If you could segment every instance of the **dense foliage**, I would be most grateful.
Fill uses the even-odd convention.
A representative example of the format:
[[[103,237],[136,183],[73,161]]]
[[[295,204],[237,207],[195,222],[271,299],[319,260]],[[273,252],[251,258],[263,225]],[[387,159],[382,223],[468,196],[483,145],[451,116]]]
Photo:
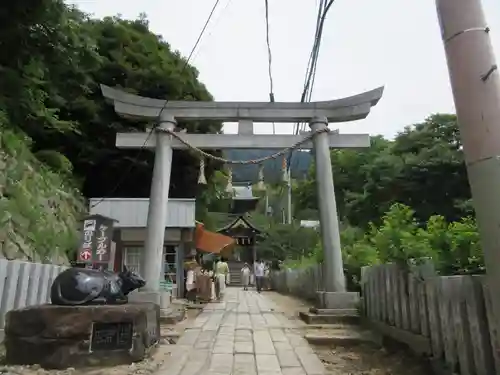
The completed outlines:
[[[343,222],[366,229],[370,222],[379,224],[383,215],[394,202],[400,202],[412,208],[418,221],[424,223],[433,215],[443,215],[447,221],[456,221],[472,213],[470,205],[470,194],[455,115],[438,114],[429,117],[424,122],[407,128],[390,141],[380,137],[372,137],[372,146],[367,150],[332,150],[332,166],[335,180],[336,198],[340,217]],[[317,200],[313,170],[311,170],[310,177],[304,181],[300,181],[295,193],[295,207],[297,212],[307,209],[317,209]]]
[[[30,150],[30,140],[25,136],[3,126],[0,120],[0,258],[15,259],[55,264],[67,264],[68,259],[73,257],[78,237],[78,226],[85,210],[83,199],[78,191],[65,176],[56,173],[37,160]]]
[[[372,137],[372,146],[366,150],[333,150],[331,154],[339,216],[343,223],[341,234],[343,256],[346,273],[354,284],[359,280],[361,266],[389,262],[406,262],[410,259],[432,258],[439,273],[446,274],[484,273],[484,263],[471,203],[470,194],[455,115],[438,114],[429,117],[422,123],[406,128],[391,141],[380,137]],[[314,171],[311,167],[309,178],[298,182],[294,195],[295,217],[303,219],[316,219],[318,209]],[[305,252],[301,241],[281,259],[287,259],[288,266],[297,267],[322,261],[322,251],[317,233],[315,245]],[[293,238],[296,228],[290,228],[290,233],[282,236]]]
[[[416,219],[414,211],[409,207],[399,203],[394,203],[379,221],[380,224],[370,223],[366,231],[359,228],[348,226],[341,231],[341,235],[344,269],[351,288],[356,287],[360,279],[361,267],[376,264],[394,262],[406,263],[410,260],[432,259],[437,271],[442,275],[473,274],[485,273],[484,261],[475,220],[470,217],[465,217],[458,221],[448,223],[443,216],[434,215],[423,225]],[[283,226],[280,235],[290,240],[284,241],[291,245],[280,249],[273,246],[273,235],[263,243],[264,250],[275,249],[273,255],[285,261],[287,267],[295,268],[323,262],[323,254],[318,233],[311,229],[302,228],[298,230],[289,226]]]
[[[152,153],[144,150],[136,163],[137,150],[131,151],[118,150],[114,145],[116,132],[144,129],[146,124],[129,122],[118,117],[111,106],[105,103],[99,89],[99,83],[122,87],[137,94],[158,98],[190,100],[212,100],[211,96],[197,78],[198,72],[186,63],[185,59],[158,36],[149,31],[147,21],[142,17],[134,21],[123,20],[117,17],[110,17],[100,20],[92,19],[76,9],[69,7],[59,0],[37,0],[33,2],[7,3],[0,9],[0,46],[4,53],[0,57],[0,109],[4,114],[5,125],[24,132],[32,139],[32,147],[38,158],[59,171],[73,174],[80,179],[84,196],[148,196],[151,173]],[[197,162],[187,153],[175,152],[172,175],[171,194],[178,197],[192,197],[196,194]],[[220,130],[220,122],[193,122],[185,125],[192,132],[211,132]],[[117,189],[116,185],[126,173],[125,178]],[[132,163],[135,167],[127,174]]]

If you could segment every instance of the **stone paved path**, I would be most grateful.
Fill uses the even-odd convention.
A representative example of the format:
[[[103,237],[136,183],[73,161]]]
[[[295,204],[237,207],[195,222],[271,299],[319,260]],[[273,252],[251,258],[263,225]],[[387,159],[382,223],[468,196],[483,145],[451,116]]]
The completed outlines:
[[[172,355],[160,375],[321,375],[325,374],[325,368],[304,338],[294,330],[295,323],[279,312],[274,303],[263,294],[259,294],[254,291],[244,291],[239,288],[228,288],[223,302],[208,304],[194,322],[190,328],[186,329],[172,352]]]

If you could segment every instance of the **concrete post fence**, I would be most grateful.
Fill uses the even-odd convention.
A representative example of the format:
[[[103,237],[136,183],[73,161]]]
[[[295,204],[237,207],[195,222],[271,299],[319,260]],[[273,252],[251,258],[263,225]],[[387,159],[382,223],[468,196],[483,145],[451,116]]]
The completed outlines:
[[[431,262],[427,260],[424,264],[411,266],[407,269],[402,269],[394,264],[388,264],[363,267],[361,272],[362,302],[361,310],[365,324],[379,333],[407,345],[415,352],[431,360],[432,364],[439,370],[462,375],[487,375],[500,374],[500,335],[494,324],[496,313],[493,308],[491,291],[484,275],[442,276],[437,275]],[[298,269],[288,269],[272,272],[272,286],[276,291],[309,300],[314,300],[316,290],[322,290],[322,279],[321,266],[316,265]]]
[[[3,338],[3,330],[5,323],[5,316],[8,311],[28,306],[41,304],[50,303],[50,288],[57,275],[68,267],[49,264],[44,264],[27,262],[12,260],[0,259],[0,342]]]

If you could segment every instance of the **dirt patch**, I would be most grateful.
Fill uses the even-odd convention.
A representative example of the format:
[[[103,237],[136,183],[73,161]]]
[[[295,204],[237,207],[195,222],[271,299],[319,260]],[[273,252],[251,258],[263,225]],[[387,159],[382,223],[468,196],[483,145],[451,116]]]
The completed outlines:
[[[78,369],[70,368],[63,370],[46,370],[37,365],[29,366],[7,366],[1,364],[4,354],[4,350],[3,345],[0,345],[0,375],[61,375],[147,375],[152,374],[158,371],[169,357],[175,346],[176,338],[181,335],[187,327],[189,327],[196,317],[200,312],[200,310],[188,309],[184,320],[176,324],[162,324],[160,328],[162,338],[156,350],[152,356],[146,360],[128,365],[115,366],[111,367],[100,367],[84,369]]]
[[[313,349],[324,364],[329,374],[334,375],[346,374],[355,375],[425,375],[429,374],[429,370],[422,362],[422,361],[403,351],[397,351],[389,352],[383,348],[376,348],[370,345],[361,344],[354,347],[344,348],[339,346],[331,348],[313,346]]]
[[[351,345],[347,347],[337,346],[311,346],[315,352],[325,365],[329,375],[426,375],[431,373],[423,361],[407,352],[402,350],[387,350],[372,343],[368,344]],[[304,334],[328,334],[329,329],[337,334],[341,332],[348,335],[349,331],[359,332],[360,328],[347,325],[336,325],[330,328],[309,326],[300,320],[298,316],[298,311],[306,311],[311,307],[308,303],[293,297],[273,292],[266,292],[267,296],[277,305],[276,310],[282,313],[297,324],[297,330]]]

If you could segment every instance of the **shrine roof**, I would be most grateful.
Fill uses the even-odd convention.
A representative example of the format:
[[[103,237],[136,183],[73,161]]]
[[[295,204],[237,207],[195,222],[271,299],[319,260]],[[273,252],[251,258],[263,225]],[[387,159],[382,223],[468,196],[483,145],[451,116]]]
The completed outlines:
[[[218,223],[219,223],[218,227],[217,232],[225,232],[234,228],[241,227],[250,229],[256,232],[257,234],[263,231],[255,225],[251,220],[249,215],[239,215],[231,214],[215,213],[218,217]]]
[[[240,227],[244,228],[249,229],[257,233],[261,233],[262,231],[253,224],[249,219],[248,215],[233,215],[233,220],[231,221],[223,227],[217,230],[217,232],[226,232],[234,228],[238,228]]]

